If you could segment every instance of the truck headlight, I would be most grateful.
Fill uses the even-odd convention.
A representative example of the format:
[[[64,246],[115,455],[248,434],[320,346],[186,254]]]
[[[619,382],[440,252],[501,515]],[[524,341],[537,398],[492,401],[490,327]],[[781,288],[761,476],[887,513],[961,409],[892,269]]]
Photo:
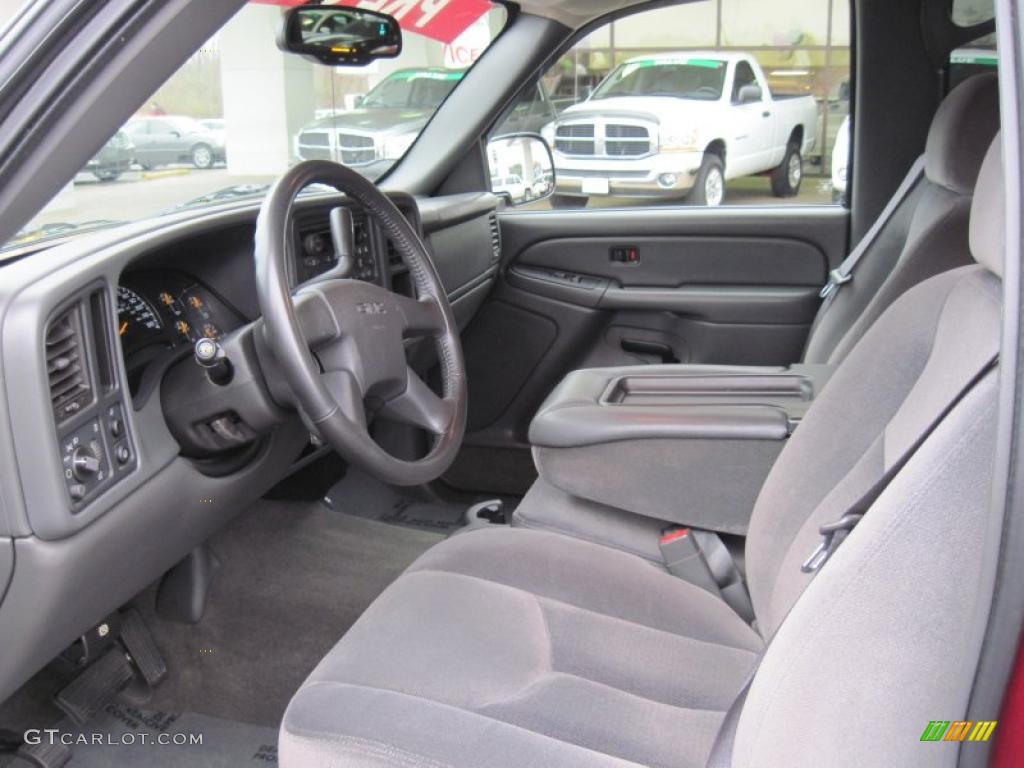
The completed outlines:
[[[382,143],[382,158],[388,160],[397,160],[404,156],[419,135],[418,131],[385,138]]]
[[[685,130],[673,128],[670,128],[661,132],[659,148],[661,152],[680,152],[693,151],[701,149],[698,144],[699,137],[699,133],[697,129],[693,128]]]
[[[542,137],[546,142],[550,148],[554,149],[555,129],[555,122],[550,122],[542,127],[540,133]]]

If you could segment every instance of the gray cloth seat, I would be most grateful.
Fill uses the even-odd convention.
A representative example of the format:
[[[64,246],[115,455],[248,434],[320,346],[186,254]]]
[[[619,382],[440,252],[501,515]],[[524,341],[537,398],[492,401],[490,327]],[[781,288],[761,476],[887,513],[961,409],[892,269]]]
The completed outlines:
[[[314,672],[287,711],[282,733],[282,765],[372,765],[371,754],[385,744],[397,756],[380,764],[487,765],[487,750],[514,751],[516,765],[702,765],[727,707],[742,686],[763,644],[760,636],[713,596],[625,554],[550,533],[506,529],[477,531],[454,537],[430,550],[372,605],[341,643]]]
[[[926,140],[924,176],[900,205],[858,264],[853,279],[841,289],[832,301],[823,304],[813,325],[801,360],[806,363],[839,363],[888,306],[911,287],[935,275],[970,263],[968,236],[971,202],[982,160],[1000,125],[998,79],[994,73],[968,78],[945,97],[934,117]]]
[[[824,302],[812,327],[801,362],[838,364],[891,304],[908,289],[933,276],[971,263],[968,235],[971,204],[981,162],[999,126],[998,77],[993,73],[967,79],[949,94],[936,113],[927,136],[924,175],[895,211],[857,266],[852,282],[845,284],[831,302]],[[606,544],[661,562],[658,535],[670,523],[593,502],[550,484],[542,476],[515,510],[514,525],[559,532]],[[742,519],[750,510],[740,510],[738,517]]]
[[[734,766],[955,766],[958,751],[919,741],[928,720],[964,718],[994,582],[1000,527],[988,504],[995,451],[997,376],[992,371],[953,409],[893,481],[820,574],[813,578],[798,567],[819,542],[818,526],[836,519],[893,464],[998,350],[1001,321],[1002,193],[999,150],[994,146],[985,161],[972,215],[971,246],[980,265],[947,272],[910,289],[887,310],[852,350],[780,456],[757,501],[745,552],[757,627],[751,629],[722,602],[630,553],[550,532],[506,528],[461,534],[431,549],[385,591],[313,672],[286,710],[278,742],[281,766],[300,766],[703,766],[725,710],[764,651],[740,717],[733,755]]]

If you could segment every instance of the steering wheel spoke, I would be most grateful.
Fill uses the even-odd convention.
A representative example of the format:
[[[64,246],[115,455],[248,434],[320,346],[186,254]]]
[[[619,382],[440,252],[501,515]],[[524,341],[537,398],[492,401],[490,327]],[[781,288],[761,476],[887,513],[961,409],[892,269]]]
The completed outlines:
[[[406,334],[410,336],[435,335],[441,333],[444,329],[444,317],[436,301],[429,299],[415,299],[395,294],[393,300],[403,317],[403,327]]]
[[[455,406],[452,401],[438,396],[412,369],[407,367],[407,386],[403,393],[386,402],[383,408],[383,413],[398,421],[425,429],[434,434],[444,434],[451,424],[455,414]]]
[[[365,430],[367,426],[362,390],[354,375],[348,370],[332,370],[320,374],[320,380],[345,417],[358,426]]]

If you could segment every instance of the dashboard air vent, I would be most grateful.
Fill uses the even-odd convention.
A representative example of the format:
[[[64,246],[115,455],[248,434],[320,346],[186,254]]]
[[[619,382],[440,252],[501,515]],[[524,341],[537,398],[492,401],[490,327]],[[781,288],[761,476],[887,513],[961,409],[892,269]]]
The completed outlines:
[[[82,332],[79,308],[75,306],[62,313],[51,322],[47,329],[45,338],[47,375],[52,406],[58,422],[64,421],[90,403],[91,391]]]
[[[499,262],[501,257],[501,238],[499,222],[496,214],[492,212],[489,216],[489,223],[491,240],[492,254],[491,264],[495,264]]]

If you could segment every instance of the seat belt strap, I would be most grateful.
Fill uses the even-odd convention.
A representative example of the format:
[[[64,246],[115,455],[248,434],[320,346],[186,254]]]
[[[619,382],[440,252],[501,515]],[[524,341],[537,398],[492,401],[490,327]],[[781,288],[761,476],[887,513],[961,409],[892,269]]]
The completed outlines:
[[[752,604],[741,574],[725,544],[717,534],[710,531],[674,527],[664,530],[660,538],[659,546],[665,567],[668,572],[719,597],[749,624],[755,619]]]
[[[728,548],[717,533],[711,531],[695,530],[691,533],[699,545],[702,553],[723,600],[750,625],[755,619],[751,600],[742,575]]]
[[[739,692],[727,711],[714,741],[705,768],[732,768],[732,754],[741,714],[748,694],[767,648],[767,645],[758,658]]]
[[[801,566],[801,571],[805,573],[813,573],[819,570],[838,548],[842,542],[863,518],[871,507],[893,480],[944,420],[949,413],[961,402],[980,380],[998,365],[998,355],[993,355],[956,394],[913,442],[889,467],[847,510],[837,521],[821,526],[819,530],[823,540]]]
[[[842,286],[850,281],[859,262],[870,248],[902,202],[903,202],[924,174],[925,158],[922,154],[913,164],[898,188],[872,226],[838,267],[830,272],[827,283],[818,294],[823,301],[822,309],[834,299]]]
[[[821,528],[823,542],[801,568],[804,572],[817,573],[866,513],[889,484],[956,406],[963,401],[979,382],[999,364],[997,353],[966,383],[929,424],[925,430],[883,475],[848,510],[837,522]],[[732,755],[740,718],[747,696],[762,662],[774,638],[774,633],[766,643],[740,691],[727,712],[714,742],[705,768],[732,768]],[[812,571],[804,569],[818,554],[823,544],[827,553],[817,560]],[[846,532],[837,540],[835,534],[841,530]],[[775,629],[784,625],[789,612]]]

